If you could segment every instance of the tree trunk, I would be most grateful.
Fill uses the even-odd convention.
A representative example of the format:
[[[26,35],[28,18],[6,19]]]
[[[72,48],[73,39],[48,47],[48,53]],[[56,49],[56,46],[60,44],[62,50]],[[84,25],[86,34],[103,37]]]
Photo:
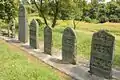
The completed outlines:
[[[75,19],[74,21],[73,19],[73,24],[75,30],[76,28]]]
[[[10,37],[10,26],[8,24],[8,37]]]

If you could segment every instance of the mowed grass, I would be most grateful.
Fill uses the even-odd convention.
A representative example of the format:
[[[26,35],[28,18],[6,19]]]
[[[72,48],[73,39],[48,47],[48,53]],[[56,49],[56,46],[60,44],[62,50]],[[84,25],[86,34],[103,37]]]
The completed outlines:
[[[115,41],[114,58],[114,67],[120,67],[120,23],[110,23],[98,24],[90,23],[80,22],[76,22],[77,25],[75,26],[77,26],[75,30],[74,30],[76,34],[77,40],[77,55],[80,57],[84,58],[88,60],[90,60],[91,44],[92,37],[93,33],[103,29],[107,31],[109,33],[115,36],[116,40]],[[70,27],[73,28],[73,26],[72,21],[68,20],[66,21],[58,20],[57,24],[55,28],[53,28],[53,47],[57,48],[57,49],[61,50],[62,46],[62,38],[63,32],[66,27]],[[40,40],[44,40],[43,34],[44,26],[40,26]]]
[[[45,64],[40,61],[34,57],[30,55],[29,56],[26,52],[22,51],[14,46],[12,46],[4,41],[0,40],[0,80],[71,80],[71,78],[60,72]]]

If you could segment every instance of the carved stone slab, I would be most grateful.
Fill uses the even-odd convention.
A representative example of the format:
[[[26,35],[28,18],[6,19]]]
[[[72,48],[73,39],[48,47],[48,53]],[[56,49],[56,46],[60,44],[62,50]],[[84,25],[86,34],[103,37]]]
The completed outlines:
[[[47,25],[44,29],[44,53],[51,55],[52,43],[52,29],[48,26]]]
[[[112,78],[112,69],[113,59],[113,55],[114,45],[115,37],[103,30],[101,30],[98,32],[93,34],[92,41],[91,50],[91,54],[90,67],[90,71],[88,71],[92,74],[94,74],[101,77],[110,78],[108,79]]]
[[[64,30],[62,40],[62,59],[63,63],[77,64],[76,63],[76,36],[73,30],[69,27],[68,27]]]
[[[30,46],[36,49],[40,48],[39,47],[39,39],[38,30],[39,26],[36,20],[34,19],[33,19],[30,24]]]
[[[21,4],[20,3],[19,10],[19,21],[18,19],[19,23],[19,28],[18,37],[19,41],[26,43],[28,40],[28,28],[26,16],[26,12],[24,6]]]

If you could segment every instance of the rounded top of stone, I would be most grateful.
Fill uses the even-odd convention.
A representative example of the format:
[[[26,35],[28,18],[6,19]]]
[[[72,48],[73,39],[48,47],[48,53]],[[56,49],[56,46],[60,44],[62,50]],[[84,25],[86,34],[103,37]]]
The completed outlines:
[[[24,8],[24,6],[21,2],[19,5],[19,8]]]
[[[32,19],[31,24],[31,25],[38,26],[38,24],[36,20],[34,19]]]
[[[76,36],[74,30],[72,28],[68,27],[64,29],[64,34],[70,33],[68,34],[75,36]]]
[[[108,38],[114,40],[116,38],[114,36],[107,32],[107,30],[99,30],[99,31],[94,33],[93,35],[94,37],[98,37],[101,38],[99,37],[103,38],[103,36],[109,36],[105,38]]]
[[[20,4],[19,7],[19,16],[24,17],[25,15],[25,8],[23,4]]]
[[[50,29],[52,28],[46,25],[45,28],[46,29]]]
[[[32,23],[36,23],[38,22],[34,19],[32,19]]]

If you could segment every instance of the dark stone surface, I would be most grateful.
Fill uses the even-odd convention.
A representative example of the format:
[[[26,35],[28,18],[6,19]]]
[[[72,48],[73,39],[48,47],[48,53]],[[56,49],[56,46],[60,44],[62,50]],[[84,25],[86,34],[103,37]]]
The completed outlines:
[[[18,40],[25,43],[28,42],[28,28],[26,16],[26,11],[23,5],[21,4],[20,3],[19,10],[19,21],[18,19],[19,23],[19,29]]]
[[[39,47],[39,37],[38,32],[39,34],[38,30],[39,26],[36,20],[34,19],[33,19],[30,24],[30,46],[36,49],[40,48]]]
[[[67,27],[64,31],[63,33],[62,42],[62,59],[63,63],[77,64],[76,63],[76,36],[74,32],[71,28]]]
[[[113,55],[114,45],[115,37],[111,35],[103,30],[101,30],[98,32],[93,34],[91,48],[91,54],[90,67],[90,71],[88,71],[92,74],[94,74],[101,77],[108,78],[108,79],[112,78],[112,69],[113,59]]]
[[[52,29],[48,26],[47,25],[44,29],[44,53],[51,55],[52,43]]]

